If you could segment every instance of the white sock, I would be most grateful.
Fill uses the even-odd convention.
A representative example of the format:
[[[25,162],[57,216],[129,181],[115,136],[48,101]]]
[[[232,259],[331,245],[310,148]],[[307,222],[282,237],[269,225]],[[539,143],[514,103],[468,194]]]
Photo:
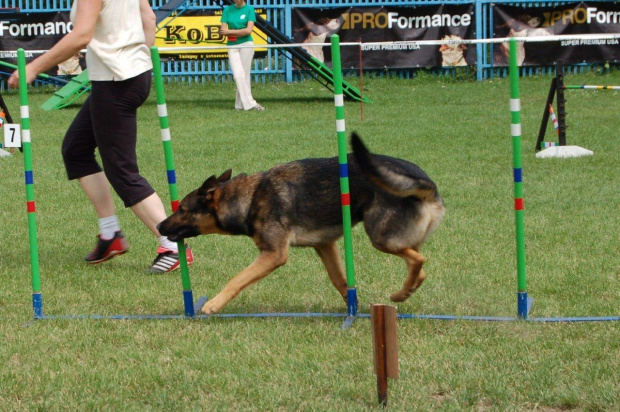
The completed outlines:
[[[116,215],[112,215],[112,216],[101,218],[98,221],[100,231],[100,235],[101,239],[106,240],[112,239],[117,231],[120,231],[120,227],[118,218]]]
[[[171,250],[174,252],[178,252],[178,247],[177,243],[171,241],[165,236],[158,237],[159,245],[166,249]]]

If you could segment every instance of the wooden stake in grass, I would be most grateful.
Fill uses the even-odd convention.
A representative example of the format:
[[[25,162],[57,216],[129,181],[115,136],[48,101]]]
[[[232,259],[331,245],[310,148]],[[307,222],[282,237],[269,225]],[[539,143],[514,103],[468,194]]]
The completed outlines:
[[[377,390],[379,403],[383,406],[387,406],[387,378],[398,379],[398,353],[396,313],[396,307],[379,304],[371,304],[370,310],[372,330],[374,361],[375,372],[377,376]]]

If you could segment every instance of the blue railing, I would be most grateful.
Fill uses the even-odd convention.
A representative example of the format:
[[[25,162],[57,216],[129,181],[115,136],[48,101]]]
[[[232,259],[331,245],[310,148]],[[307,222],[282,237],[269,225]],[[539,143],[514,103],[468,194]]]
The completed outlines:
[[[268,21],[287,36],[292,37],[292,9],[296,7],[315,8],[357,7],[370,6],[374,7],[387,6],[412,7],[426,5],[453,4],[474,4],[476,17],[476,38],[481,39],[493,37],[493,8],[497,5],[520,5],[527,7],[555,6],[564,4],[575,3],[575,0],[545,1],[501,0],[312,0],[250,0],[251,5],[264,10]],[[178,60],[162,62],[162,74],[171,81],[196,82],[208,81],[225,82],[232,79],[227,60],[202,60],[196,61]],[[286,52],[280,49],[268,48],[265,58],[255,59],[253,70],[254,81],[279,81],[302,80],[311,76],[308,72],[295,69]],[[431,69],[433,73],[452,75],[463,75],[480,79],[507,76],[507,67],[494,66],[491,48],[483,43],[477,46],[477,58],[476,67],[465,68]],[[64,11],[70,10],[72,0],[0,0],[0,9],[16,9],[25,13]],[[215,10],[220,9],[219,1],[207,0],[194,0],[188,2],[186,7],[190,10]],[[405,78],[414,77],[417,69],[371,71],[376,76],[397,76]],[[535,66],[521,67],[521,75],[554,74],[554,67]],[[564,67],[567,72],[577,72],[590,70],[593,66],[585,63]],[[168,0],[152,0],[151,3],[156,10],[166,4]],[[620,4],[619,0],[594,0],[590,3],[604,2]]]

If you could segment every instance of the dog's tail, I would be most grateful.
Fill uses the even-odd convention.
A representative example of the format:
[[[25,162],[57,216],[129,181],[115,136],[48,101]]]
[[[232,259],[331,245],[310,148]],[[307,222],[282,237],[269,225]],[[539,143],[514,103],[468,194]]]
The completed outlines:
[[[437,188],[435,184],[424,171],[412,163],[397,159],[371,153],[366,147],[359,136],[355,133],[352,133],[351,142],[354,156],[361,170],[366,177],[384,191],[399,197],[405,197],[414,196],[423,200],[432,199],[437,195]]]

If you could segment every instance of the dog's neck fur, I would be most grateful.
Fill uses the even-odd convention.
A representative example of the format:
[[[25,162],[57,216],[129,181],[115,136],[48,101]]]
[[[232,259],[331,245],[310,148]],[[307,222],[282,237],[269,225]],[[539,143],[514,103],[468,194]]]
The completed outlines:
[[[261,173],[251,175],[241,174],[222,184],[214,193],[214,205],[212,212],[216,219],[222,230],[232,235],[241,235],[252,236],[254,230],[251,226],[249,217],[251,212],[252,202],[245,202],[241,199],[252,199],[257,187],[261,180]]]

